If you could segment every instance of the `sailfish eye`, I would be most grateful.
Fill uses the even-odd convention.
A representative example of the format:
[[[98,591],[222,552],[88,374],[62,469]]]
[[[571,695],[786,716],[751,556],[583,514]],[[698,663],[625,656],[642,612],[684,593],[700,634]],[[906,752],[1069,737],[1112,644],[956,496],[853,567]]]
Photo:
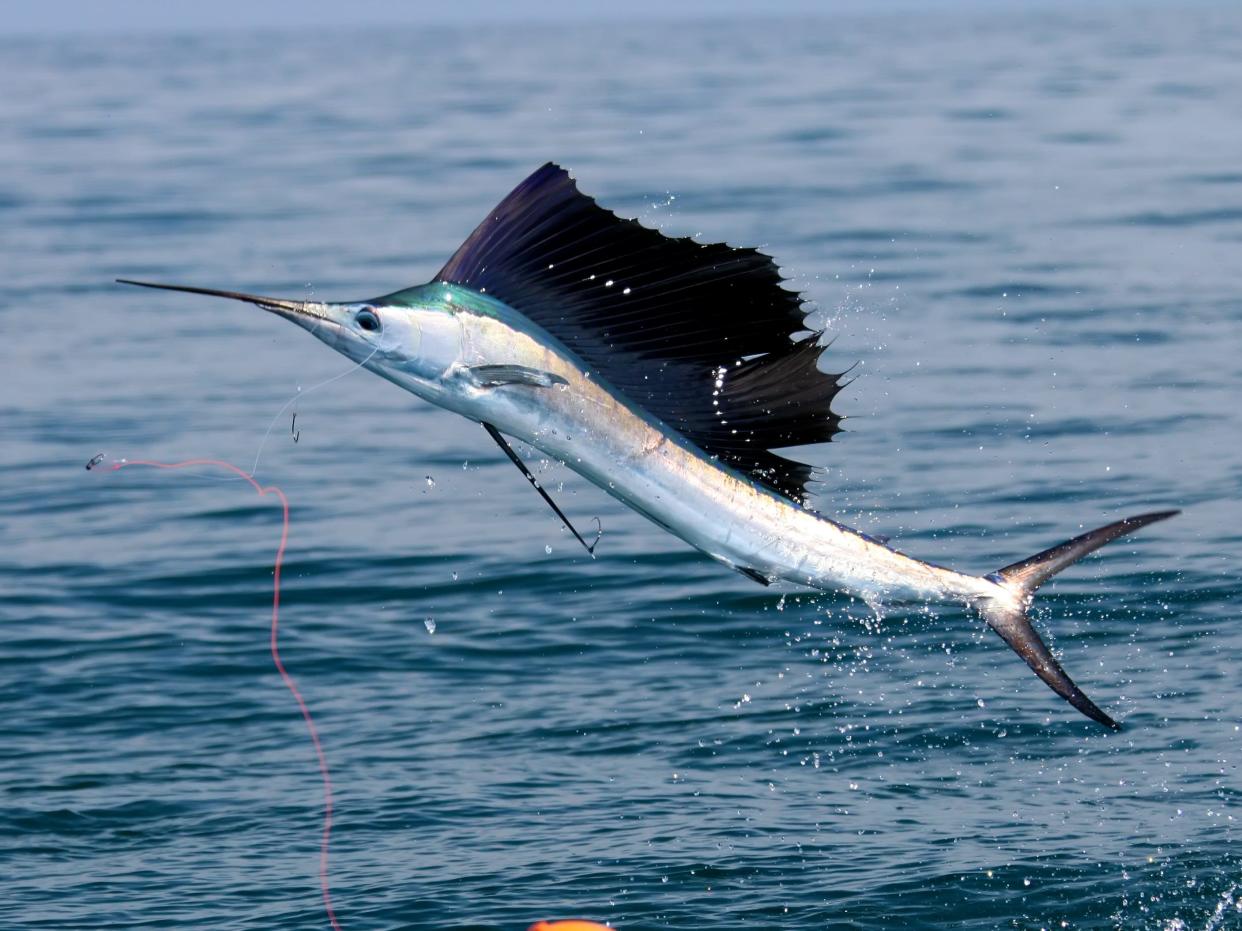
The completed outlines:
[[[378,316],[371,308],[363,308],[357,312],[355,319],[359,327],[366,331],[373,332],[381,329],[381,324]]]

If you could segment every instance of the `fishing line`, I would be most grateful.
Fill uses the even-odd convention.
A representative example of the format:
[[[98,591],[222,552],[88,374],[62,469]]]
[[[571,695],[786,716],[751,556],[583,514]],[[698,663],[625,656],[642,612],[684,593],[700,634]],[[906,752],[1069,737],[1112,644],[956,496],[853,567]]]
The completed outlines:
[[[377,345],[368,356],[350,368],[315,385],[305,390],[299,388],[293,397],[278,410],[271,420],[259,445],[252,468],[247,477],[255,476],[264,447],[277,422],[285,412],[301,398],[317,390],[341,379],[363,367],[379,351]]]
[[[207,459],[191,459],[174,463],[122,459],[107,465],[108,471],[116,472],[128,467],[137,466],[174,470],[203,466],[222,469],[244,480],[262,497],[273,496],[280,502],[282,515],[281,533],[274,560],[272,608],[270,630],[270,653],[280,678],[294,698],[302,715],[316,755],[323,783],[323,824],[320,847],[319,878],[323,903],[333,931],[342,931],[333,906],[328,875],[330,837],[333,820],[333,799],[332,784],[326,756],[310,710],[297,685],[281,658],[278,639],[281,578],[290,525],[290,509],[288,500],[282,490],[275,485],[261,486],[252,475],[237,466],[221,460]],[[105,457],[101,454],[92,458],[86,465],[87,471],[99,468]],[[327,381],[335,381],[347,372]]]
[[[273,580],[273,597],[269,644],[273,662],[282,681],[294,698],[307,728],[316,756],[323,784],[323,825],[320,847],[319,881],[324,907],[333,931],[342,931],[332,901],[328,871],[331,829],[333,821],[333,802],[332,783],[325,753],[310,710],[295,681],[287,669],[280,654],[278,641],[281,575],[290,526],[289,503],[283,491],[276,485],[262,486],[255,477],[265,444],[282,415],[302,397],[343,378],[365,366],[378,351],[377,346],[366,357],[349,368],[304,390],[300,388],[273,416],[258,446],[252,468],[249,473],[234,464],[222,460],[198,458],[169,463],[147,460],[120,460],[104,465],[107,457],[101,452],[85,464],[88,471],[104,467],[113,472],[132,466],[174,470],[205,466],[221,469],[245,481],[262,497],[273,496],[280,502],[282,514],[282,529],[274,563]],[[290,430],[296,443],[300,437],[295,415]]]

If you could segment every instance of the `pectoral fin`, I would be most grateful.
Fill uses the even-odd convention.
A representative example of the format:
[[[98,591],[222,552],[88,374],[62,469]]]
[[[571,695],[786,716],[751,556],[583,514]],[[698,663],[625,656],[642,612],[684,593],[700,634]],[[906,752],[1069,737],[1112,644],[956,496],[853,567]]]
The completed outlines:
[[[492,388],[510,385],[518,385],[542,388],[549,388],[559,385],[568,385],[567,380],[558,375],[542,370],[520,365],[498,364],[468,366],[467,371],[472,379],[481,387]]]

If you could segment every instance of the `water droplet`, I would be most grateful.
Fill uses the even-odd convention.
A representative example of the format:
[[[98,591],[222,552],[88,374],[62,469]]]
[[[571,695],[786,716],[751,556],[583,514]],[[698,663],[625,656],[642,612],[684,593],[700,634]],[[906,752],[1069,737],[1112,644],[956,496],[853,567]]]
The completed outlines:
[[[549,545],[545,545],[544,549],[546,554],[550,555],[553,551],[551,546]]]
[[[429,488],[434,488],[436,483],[432,476],[428,475],[425,478],[426,483]]]
[[[436,622],[434,618],[429,617],[424,620],[424,625],[429,634],[434,634],[436,629]]]

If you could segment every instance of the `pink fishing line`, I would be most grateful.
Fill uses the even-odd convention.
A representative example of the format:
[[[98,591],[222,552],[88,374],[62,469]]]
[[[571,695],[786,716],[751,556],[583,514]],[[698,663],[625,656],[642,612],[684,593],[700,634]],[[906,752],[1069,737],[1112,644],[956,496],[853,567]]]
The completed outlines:
[[[320,851],[319,877],[322,896],[328,919],[334,931],[342,931],[333,906],[328,875],[329,849],[333,812],[332,785],[326,758],[311,712],[293,678],[287,670],[280,655],[278,641],[281,574],[288,539],[290,520],[288,499],[278,486],[261,486],[251,474],[228,462],[210,459],[192,459],[174,463],[166,463],[143,460],[124,460],[111,464],[110,470],[115,471],[132,466],[142,466],[163,469],[179,469],[200,466],[216,467],[232,473],[246,481],[262,498],[273,494],[282,506],[282,526],[280,540],[275,557],[272,607],[270,631],[270,649],[274,664],[283,682],[293,696],[304,720],[312,742],[322,776],[324,797],[324,815]]]

